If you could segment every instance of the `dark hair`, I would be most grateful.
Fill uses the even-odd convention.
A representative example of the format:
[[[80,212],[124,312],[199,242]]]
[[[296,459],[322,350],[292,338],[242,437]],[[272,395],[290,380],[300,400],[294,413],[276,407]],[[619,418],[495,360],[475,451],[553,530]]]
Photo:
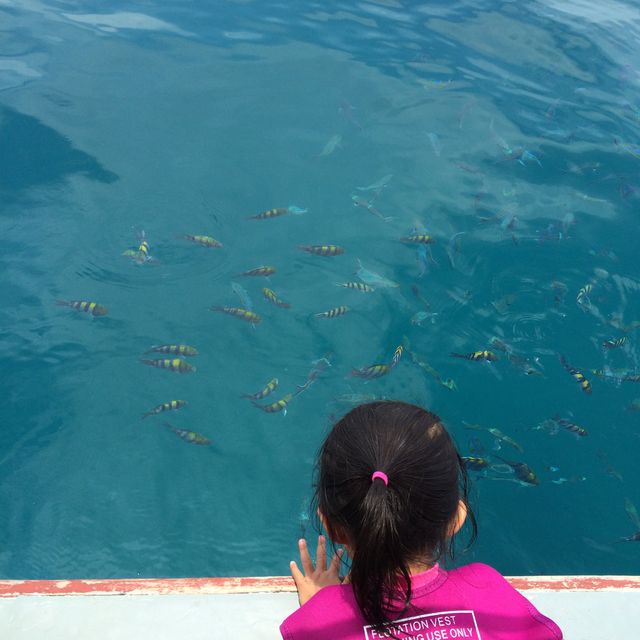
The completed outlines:
[[[445,555],[453,557],[451,526],[461,499],[467,507],[468,480],[464,465],[451,438],[437,416],[417,406],[397,401],[383,401],[359,405],[336,423],[319,451],[315,501],[326,522],[327,533],[333,541],[343,541],[352,547],[350,580],[357,603],[366,621],[378,629],[407,610],[411,600],[410,564],[420,560],[434,563]],[[380,479],[372,480],[373,471],[383,471],[388,477],[388,486]],[[472,530],[472,542],[476,535],[476,520],[469,508],[468,515]]]

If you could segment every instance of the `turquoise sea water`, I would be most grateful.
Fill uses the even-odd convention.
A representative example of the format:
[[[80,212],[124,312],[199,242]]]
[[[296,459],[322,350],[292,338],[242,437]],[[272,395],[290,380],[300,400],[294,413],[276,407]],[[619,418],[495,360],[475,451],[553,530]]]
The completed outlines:
[[[638,208],[640,192],[640,10],[633,2],[580,0],[431,2],[109,2],[0,1],[0,377],[0,578],[245,575],[286,574],[304,522],[315,453],[329,426],[359,396],[397,398],[424,405],[442,416],[464,455],[481,455],[496,466],[473,484],[481,534],[472,552],[459,561],[483,560],[508,573],[637,573],[640,546],[618,540],[637,531],[632,504],[640,506],[638,448],[639,383],[622,379],[640,372],[637,326],[640,315]],[[182,375],[141,364],[151,345],[183,343],[198,348],[194,373]],[[275,402],[305,383],[315,361],[326,355],[332,364],[282,412],[266,413],[239,396],[256,392],[277,376],[280,385],[262,404]],[[387,362],[406,336],[411,348],[387,376],[368,381],[350,376],[352,369]],[[357,279],[358,258],[365,268],[400,285],[364,293],[334,285]],[[212,306],[244,306],[231,283],[241,284],[263,322],[256,325],[208,309]],[[541,480],[539,486],[523,486],[497,456],[529,465]],[[55,304],[57,300],[98,302],[110,311],[102,318]],[[213,444],[197,447],[164,427],[165,417],[175,428],[202,432]],[[326,258],[301,252],[297,245],[338,244],[345,254]],[[188,407],[141,420],[141,414],[171,399],[184,399]],[[273,207],[307,208],[307,213],[259,220],[247,218]],[[138,248],[143,230],[154,259],[141,263],[122,254]],[[560,362],[561,355],[592,382],[587,395]],[[500,358],[492,364],[449,356],[489,349]],[[269,280],[236,275],[262,264],[278,269]],[[207,249],[183,238],[187,234],[213,236],[224,247]],[[424,232],[436,241],[422,249],[399,239]],[[549,420],[556,415],[589,431],[583,438]],[[261,296],[266,285],[292,308],[273,306]],[[313,314],[343,305],[351,310],[337,318],[314,318]],[[495,439],[487,428],[498,428],[523,449]],[[625,337],[625,345],[607,350],[602,341]]]

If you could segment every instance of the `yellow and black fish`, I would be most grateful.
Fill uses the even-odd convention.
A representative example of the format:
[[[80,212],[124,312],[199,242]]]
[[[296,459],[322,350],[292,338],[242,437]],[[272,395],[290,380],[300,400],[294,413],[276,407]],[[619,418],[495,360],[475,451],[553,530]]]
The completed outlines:
[[[262,266],[243,272],[238,275],[245,276],[263,276],[267,277],[275,273],[276,273],[276,269],[271,266]]]
[[[403,351],[403,346],[401,345],[396,348],[396,349],[392,358],[391,365],[390,365],[392,368],[396,366],[399,362],[401,358]]]
[[[94,316],[104,316],[108,314],[108,309],[104,306],[94,302],[82,301],[72,301],[56,300],[56,305],[70,307],[83,312],[92,314]]]
[[[266,287],[262,289],[263,296],[266,300],[281,308],[290,308],[291,305],[278,298],[278,297],[274,291]]]
[[[171,401],[163,403],[155,407],[149,411],[143,414],[143,419],[149,416],[158,414],[166,411],[177,410],[185,406],[186,406],[187,402],[183,400],[171,400]]]
[[[534,471],[525,463],[509,461],[497,455],[493,454],[493,456],[512,468],[516,477],[523,483],[534,485],[539,485],[540,482]]]
[[[603,341],[602,346],[607,349],[612,349],[620,347],[627,343],[627,338],[628,337],[624,336],[616,339],[608,339]]]
[[[281,399],[268,405],[261,405],[256,402],[253,403],[255,406],[268,413],[272,413],[283,412],[283,415],[286,415],[287,411],[287,407],[293,397],[293,394],[288,394]]]
[[[288,208],[273,208],[249,217],[248,219],[260,220],[273,218],[288,214],[290,212]]]
[[[480,457],[468,456],[461,456],[462,463],[466,469],[474,471],[481,471],[486,469],[491,465],[490,461],[485,458]]]
[[[155,352],[159,353],[172,354],[184,356],[197,356],[199,352],[192,346],[180,344],[181,345],[157,345],[153,346],[144,353],[150,353]]]
[[[212,237],[204,235],[185,235],[184,238],[193,242],[199,244],[208,248],[221,248],[223,245],[219,241]]]
[[[278,386],[279,382],[278,378],[273,378],[264,388],[256,393],[252,394],[243,394],[241,397],[253,400],[260,400],[266,397],[272,393]]]
[[[466,359],[474,361],[478,361],[482,360],[492,362],[497,361],[498,357],[492,352],[488,350],[480,350],[482,351],[477,351],[466,354],[450,353],[451,357]]]
[[[177,428],[165,421],[165,425],[174,433],[179,437],[187,442],[191,444],[206,446],[210,445],[211,441],[205,436],[197,432],[188,430],[182,429]]]
[[[196,368],[185,361],[179,358],[175,358],[171,359],[152,359],[154,360],[144,359],[140,361],[143,363],[158,368],[166,369],[183,374],[183,373],[196,372]]]
[[[149,242],[147,241],[145,232],[141,231],[138,235],[139,243],[137,250],[129,249],[123,252],[123,255],[131,259],[139,264],[152,261],[157,262],[151,255]]]
[[[423,234],[416,234],[418,235],[405,236],[400,239],[403,242],[417,244],[431,244],[435,242],[434,236]]]
[[[300,245],[298,248],[301,250],[311,254],[322,256],[335,256],[343,254],[345,250],[341,246],[334,245],[328,244],[330,245]]]
[[[138,253],[139,257],[143,260],[148,260],[150,257],[149,253],[150,249],[148,241],[146,239],[142,239],[138,248]]]
[[[387,374],[391,371],[391,366],[386,364],[375,364],[370,366],[361,368],[356,368],[352,369],[351,374],[354,377],[358,377],[368,379],[373,379],[381,377]]]
[[[563,355],[560,355],[560,362],[573,378],[579,383],[581,388],[585,393],[590,394],[592,393],[592,388],[589,380],[585,377],[583,373],[571,366]]]
[[[371,292],[375,291],[375,288],[366,284],[358,282],[346,282],[344,283],[334,283],[338,286],[351,289],[357,290],[363,292]]]
[[[557,425],[571,432],[580,437],[584,437],[588,435],[588,431],[583,428],[570,421],[560,417],[556,415],[552,419]]]
[[[349,307],[345,305],[342,305],[323,312],[320,312],[313,315],[317,318],[333,318],[344,315],[350,311]]]
[[[237,317],[254,325],[259,324],[262,320],[260,316],[254,312],[237,307],[219,306],[213,306],[209,310],[223,313]]]
[[[346,289],[354,289],[357,291],[362,291],[362,293],[370,293],[376,290],[375,288],[361,282],[336,282],[336,287],[343,287]]]

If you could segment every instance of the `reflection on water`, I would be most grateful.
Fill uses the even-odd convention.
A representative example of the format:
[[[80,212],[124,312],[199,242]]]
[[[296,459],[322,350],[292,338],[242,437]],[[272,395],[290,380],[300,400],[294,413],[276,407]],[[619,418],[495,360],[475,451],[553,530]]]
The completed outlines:
[[[67,138],[35,118],[6,107],[0,107],[0,125],[2,129],[2,146],[5,152],[0,155],[0,188],[7,198],[13,198],[23,190],[61,181],[74,174],[82,174],[89,179],[109,183],[117,180],[117,176],[103,167],[96,159],[74,147]]]
[[[90,1],[73,6],[0,0],[2,59],[0,63],[0,297],[0,343],[5,401],[0,408],[0,575],[16,578],[270,574],[285,572],[300,531],[312,532],[308,506],[314,455],[331,422],[352,405],[377,398],[398,398],[425,405],[443,417],[464,455],[486,460],[472,463],[481,537],[471,555],[509,573],[627,572],[635,535],[638,473],[635,459],[640,275],[635,261],[640,111],[638,52],[639,10],[628,3],[541,2],[341,3],[232,2],[214,11],[205,3],[147,3],[143,9],[122,4],[107,12]],[[186,376],[179,344],[198,349]],[[165,345],[151,368],[140,362],[152,345]],[[173,400],[187,405],[140,419],[143,414]],[[91,302],[108,308],[107,316],[94,316]]]

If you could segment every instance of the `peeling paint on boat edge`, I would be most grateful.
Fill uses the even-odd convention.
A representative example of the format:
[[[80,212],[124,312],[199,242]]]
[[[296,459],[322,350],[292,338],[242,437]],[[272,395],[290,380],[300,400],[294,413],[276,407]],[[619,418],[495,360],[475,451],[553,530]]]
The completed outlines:
[[[294,592],[295,588],[291,578],[284,576],[269,577],[188,578],[174,579],[119,579],[95,580],[0,580],[0,598],[24,596],[80,595],[188,595],[199,594],[206,595],[252,593]],[[517,589],[523,591],[640,591],[640,576],[519,576],[506,578]]]

